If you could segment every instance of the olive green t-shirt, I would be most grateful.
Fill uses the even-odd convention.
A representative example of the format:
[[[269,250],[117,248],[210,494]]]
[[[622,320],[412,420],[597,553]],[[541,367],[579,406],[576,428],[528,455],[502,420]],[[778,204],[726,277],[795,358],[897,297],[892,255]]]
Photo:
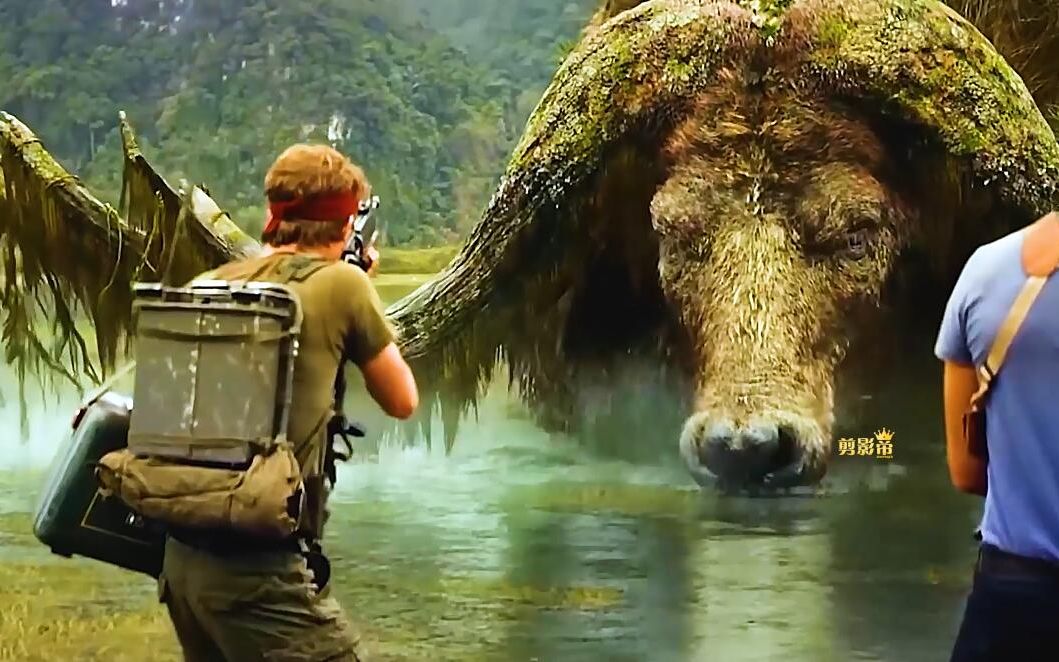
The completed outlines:
[[[196,279],[244,280],[284,283],[294,291],[302,306],[303,320],[295,366],[288,434],[305,475],[310,474],[309,467],[320,463],[326,437],[326,427],[334,402],[334,383],[343,358],[361,365],[376,356],[396,338],[393,330],[384,315],[381,301],[367,275],[357,267],[338,261],[331,262],[306,254],[279,253],[228,263]]]

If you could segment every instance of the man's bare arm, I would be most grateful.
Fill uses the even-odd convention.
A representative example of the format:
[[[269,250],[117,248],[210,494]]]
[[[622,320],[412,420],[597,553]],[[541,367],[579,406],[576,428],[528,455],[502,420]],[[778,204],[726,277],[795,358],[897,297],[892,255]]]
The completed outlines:
[[[374,357],[359,365],[365,380],[366,387],[372,397],[388,415],[400,419],[406,419],[411,417],[418,405],[418,389],[410,368],[402,356],[396,344],[392,342]]]
[[[947,462],[952,483],[958,490],[971,494],[985,496],[987,487],[986,472],[986,463],[971,454],[964,434],[963,417],[969,407],[971,399],[979,386],[974,366],[946,361],[944,365],[943,391]]]

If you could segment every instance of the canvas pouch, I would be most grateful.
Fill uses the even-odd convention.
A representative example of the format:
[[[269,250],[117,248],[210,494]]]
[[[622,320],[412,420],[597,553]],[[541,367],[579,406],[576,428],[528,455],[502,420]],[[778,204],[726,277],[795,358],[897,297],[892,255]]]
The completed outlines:
[[[275,445],[268,453],[255,456],[246,470],[196,466],[150,457],[138,457],[127,449],[112,452],[102,457],[97,467],[97,477],[104,490],[118,497],[137,513],[170,525],[198,529],[228,529],[263,538],[282,539],[291,537],[297,530],[305,498],[300,469],[290,444]]]

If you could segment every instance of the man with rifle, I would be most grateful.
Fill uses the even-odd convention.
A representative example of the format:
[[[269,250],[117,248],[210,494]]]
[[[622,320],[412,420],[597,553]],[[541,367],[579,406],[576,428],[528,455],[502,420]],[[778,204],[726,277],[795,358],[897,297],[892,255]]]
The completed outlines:
[[[295,537],[268,541],[249,537],[241,532],[170,526],[159,587],[187,660],[246,662],[257,660],[362,660],[356,633],[327,589],[328,565],[318,546],[326,516],[327,476],[334,476],[331,435],[346,428],[334,395],[346,359],[361,369],[370,395],[391,416],[402,419],[411,416],[418,404],[417,388],[411,372],[394,341],[396,337],[384,317],[380,300],[368,278],[379,262],[371,237],[362,237],[353,226],[377,205],[362,170],[330,146],[294,145],[281,154],[266,175],[265,186],[270,215],[262,237],[267,247],[260,255],[221,266],[196,280],[283,283],[297,295],[303,315],[293,374],[287,438],[302,472],[305,500]]]

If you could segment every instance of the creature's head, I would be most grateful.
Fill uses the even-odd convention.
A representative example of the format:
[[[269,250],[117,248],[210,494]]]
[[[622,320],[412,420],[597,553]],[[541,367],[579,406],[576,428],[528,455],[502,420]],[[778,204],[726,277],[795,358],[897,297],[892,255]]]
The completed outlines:
[[[576,392],[589,369],[604,375],[635,353],[679,372],[687,400],[679,447],[697,479],[739,486],[811,484],[823,475],[830,454],[836,395],[836,374],[849,344],[888,295],[904,259],[919,253],[945,283],[974,245],[1031,221],[1053,202],[1059,173],[1059,146],[1024,85],[980,33],[941,3],[919,0],[814,0],[735,2],[656,0],[637,5],[600,24],[568,59],[531,120],[502,186],[467,247],[443,276],[398,306],[395,317],[407,333],[438,343],[438,328],[450,328],[440,367],[469,362],[476,376],[501,347],[530,400],[561,423],[585,417]],[[658,433],[654,420],[630,434]],[[462,302],[440,315],[431,304]]]
[[[684,426],[680,447],[694,474],[737,484],[759,482],[785,486],[818,478],[825,465],[833,419],[834,372],[850,338],[879,297],[894,268],[896,257],[913,239],[925,205],[909,173],[918,170],[862,110],[780,85],[762,90],[749,71],[729,69],[711,90],[699,97],[689,115],[667,139],[663,152],[668,176],[651,201],[651,219],[659,240],[659,277],[665,297],[677,314],[693,352],[694,411]]]

